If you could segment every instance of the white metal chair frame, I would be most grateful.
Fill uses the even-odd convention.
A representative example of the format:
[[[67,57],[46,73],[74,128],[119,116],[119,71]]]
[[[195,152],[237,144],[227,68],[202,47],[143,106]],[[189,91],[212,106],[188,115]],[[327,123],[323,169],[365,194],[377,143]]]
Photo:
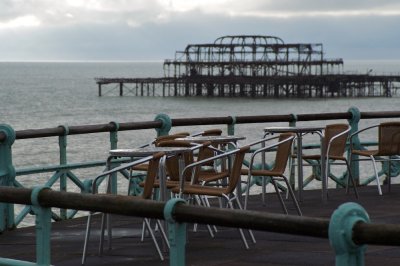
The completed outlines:
[[[231,150],[203,160],[187,165],[182,172],[182,176],[188,171],[192,171],[192,178],[191,185],[196,185],[195,183],[197,171],[200,171],[202,165],[218,160],[231,157],[238,153],[241,149],[234,149],[236,150]],[[233,189],[232,193],[226,194],[222,193],[222,196],[226,201],[229,208],[234,209],[234,204],[235,202],[239,209],[243,209],[243,208],[239,200]],[[200,198],[195,197],[197,203],[206,207],[210,207],[207,199],[204,199],[203,195],[196,195]],[[244,245],[246,249],[250,249],[246,239],[244,235],[243,229],[239,228],[239,232]],[[185,182],[181,182],[179,189],[175,189],[179,196],[179,197],[183,197],[184,193]],[[248,230],[251,239],[253,243],[257,243],[251,230]],[[240,179],[237,181],[240,182]]]
[[[265,153],[275,149],[279,146],[286,142],[294,140],[295,136],[291,136],[283,140],[267,146],[258,149],[252,153],[249,164],[248,171],[248,175],[246,192],[244,205],[244,209],[247,209],[248,199],[250,193],[250,189],[251,179],[253,175],[255,157],[261,153],[262,157],[262,166],[265,171]],[[285,183],[288,191],[291,197],[297,211],[300,216],[302,213],[297,200],[295,196],[292,188],[286,176],[282,174],[280,177],[269,176],[273,185],[282,207],[285,213],[288,214],[288,212],[278,187],[276,181],[283,180]],[[255,142],[248,145],[253,146],[259,144],[264,144],[268,141],[274,140],[279,138],[281,136],[274,136],[276,137],[265,138]],[[266,192],[265,187],[266,185],[265,180],[265,176],[262,176],[262,199],[265,204],[265,194]],[[289,153],[288,155],[287,161],[289,158]]]
[[[148,162],[153,159],[153,156],[148,156],[135,161],[123,164],[110,170],[106,171],[99,175],[93,180],[92,187],[92,192],[93,194],[97,193],[97,183],[100,179],[115,173],[134,167],[134,166]],[[83,251],[82,258],[82,265],[84,265],[86,260],[87,251],[87,247],[90,235],[91,227],[91,220],[94,213],[90,212],[88,216],[86,231],[85,235]],[[159,255],[161,260],[164,260],[164,257],[158,244],[153,231],[151,227],[149,218],[144,218],[143,223],[143,229],[147,229],[152,239],[156,249]],[[107,216],[107,221],[108,225],[110,224],[109,215],[103,214],[101,226],[101,234],[99,248],[99,254],[101,255],[103,251],[104,231],[105,226],[104,224]],[[163,239],[168,247],[169,249],[169,242],[162,225],[158,219],[156,222],[158,230],[159,229]],[[111,228],[109,225],[107,229],[108,241],[109,247],[111,247]],[[165,156],[160,158],[159,168],[160,167],[159,171],[163,171],[162,167],[164,164]],[[110,193],[111,189],[111,183],[108,179],[107,188],[107,193]],[[143,237],[143,231],[142,233],[142,239]]]
[[[388,161],[389,165],[388,169],[389,169],[388,177],[387,179],[388,191],[390,191],[391,187],[391,183],[390,162],[393,161],[399,161],[400,157],[398,158],[393,158],[394,155],[379,155],[371,154],[368,159],[364,159],[356,158],[355,155],[359,156],[363,156],[364,155],[357,154],[353,154],[354,140],[354,138],[363,132],[380,126],[386,123],[382,123],[376,125],[370,126],[357,131],[350,135],[350,145],[351,151],[350,160],[350,164],[354,161],[364,161],[371,160],[372,162],[373,167],[375,176],[375,180],[376,182],[379,195],[382,195],[382,191],[380,183],[379,175],[376,164],[377,162],[381,162]],[[363,150],[369,150],[365,148],[364,148]],[[379,141],[378,144],[379,146]]]

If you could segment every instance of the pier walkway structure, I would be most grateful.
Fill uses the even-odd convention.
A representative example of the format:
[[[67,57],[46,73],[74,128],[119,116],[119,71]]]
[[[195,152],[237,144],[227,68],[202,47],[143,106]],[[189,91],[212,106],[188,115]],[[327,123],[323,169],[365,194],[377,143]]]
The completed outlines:
[[[188,44],[184,51],[177,51],[173,60],[166,59],[163,65],[164,77],[158,78],[111,78],[101,77],[95,78],[98,88],[98,95],[115,95],[115,91],[119,91],[119,96],[127,95],[140,96],[198,96],[221,97],[309,98],[348,97],[391,97],[397,95],[397,91],[400,87],[400,75],[378,75],[372,74],[372,70],[364,74],[350,74],[343,71],[343,59],[328,59],[324,57],[323,45],[319,43],[285,43],[281,38],[270,36],[257,36],[242,35],[238,36],[223,36],[208,44]],[[107,91],[103,92],[103,86],[111,86]]]

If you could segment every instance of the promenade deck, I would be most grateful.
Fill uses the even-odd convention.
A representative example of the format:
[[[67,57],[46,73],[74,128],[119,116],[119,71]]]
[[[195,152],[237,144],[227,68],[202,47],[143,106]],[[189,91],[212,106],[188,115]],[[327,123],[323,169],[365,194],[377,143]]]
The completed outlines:
[[[219,231],[214,239],[210,238],[204,226],[200,226],[197,232],[192,232],[192,226],[188,226],[188,242],[186,248],[186,261],[187,265],[295,265],[334,265],[335,259],[334,253],[327,239],[296,236],[266,232],[254,231],[257,244],[252,244],[250,250],[245,250],[236,229],[219,227]],[[150,238],[140,243],[141,225],[141,218],[118,216],[113,216],[113,245],[112,250],[105,250],[102,257],[97,256],[99,230],[100,220],[98,216],[94,219],[91,241],[89,247],[86,265],[169,265],[168,253],[164,262],[160,261]],[[329,218],[332,213],[340,204],[350,201],[357,202],[363,206],[369,214],[372,222],[377,223],[395,223],[400,224],[400,185],[393,185],[390,194],[384,188],[384,196],[379,196],[375,186],[359,187],[360,199],[356,199],[353,193],[346,195],[344,190],[330,190],[328,203],[321,203],[321,190],[306,190],[301,205],[304,216]],[[52,264],[61,266],[80,265],[86,222],[85,217],[54,223],[52,227]],[[0,257],[4,257],[24,260],[35,261],[35,234],[34,227],[27,227],[3,233],[0,237]],[[400,265],[400,247],[382,246],[368,246],[365,258],[365,265]],[[259,194],[252,196],[249,205],[250,210],[263,210],[276,213],[282,213],[275,194],[269,194],[267,206],[262,206]],[[295,210],[288,201],[289,211],[295,215]]]

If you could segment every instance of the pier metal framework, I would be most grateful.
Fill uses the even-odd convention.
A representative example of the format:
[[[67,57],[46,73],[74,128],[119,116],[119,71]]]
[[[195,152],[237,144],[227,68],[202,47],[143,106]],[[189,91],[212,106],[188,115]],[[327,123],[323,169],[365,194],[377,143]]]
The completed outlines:
[[[174,59],[163,61],[164,77],[160,78],[110,78],[97,78],[96,81],[99,87],[99,96],[103,95],[101,87],[106,84],[113,84],[119,87],[119,95],[123,96],[125,87],[132,95],[142,96],[176,96],[265,97],[270,98],[293,97],[301,98],[306,97],[392,97],[400,87],[400,76],[382,76],[370,75],[370,73],[358,75],[343,73],[343,59],[326,59],[322,43],[286,43],[280,38],[272,36],[248,35],[235,35],[217,38],[213,43],[197,44],[190,44],[182,51],[177,51]],[[133,85],[130,89],[127,84]]]

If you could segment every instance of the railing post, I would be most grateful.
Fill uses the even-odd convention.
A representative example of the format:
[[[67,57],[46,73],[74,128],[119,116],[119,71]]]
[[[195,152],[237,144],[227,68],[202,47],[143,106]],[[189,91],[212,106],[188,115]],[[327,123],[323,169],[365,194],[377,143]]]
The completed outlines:
[[[352,107],[347,110],[352,114],[352,118],[347,120],[351,128],[349,135],[350,135],[359,130],[359,129],[358,125],[361,118],[361,114],[358,108],[356,107]],[[352,160],[350,152],[348,152],[348,161],[350,162],[351,172],[351,173],[357,184],[359,183],[359,166],[358,155],[352,155],[354,156],[354,160]],[[362,149],[360,140],[358,136],[355,136],[353,139],[354,149],[360,150]],[[353,147],[349,147],[350,150]]]
[[[235,135],[235,131],[236,117],[234,116],[229,116],[233,119],[232,120],[231,124],[228,124],[227,127],[227,131],[228,135]]]
[[[108,124],[112,125],[113,129],[111,130],[110,131],[110,149],[117,149],[118,145],[118,135],[119,125],[117,122],[113,121],[112,121]],[[114,174],[111,174],[110,184],[111,193],[113,194],[117,194],[117,177],[116,173],[112,173]],[[107,167],[114,167],[111,165]]]
[[[50,189],[47,187],[37,187],[32,190],[31,196],[32,208],[35,214],[36,238],[36,257],[37,265],[50,265],[51,251],[51,245],[50,241],[51,237],[51,208],[45,208],[40,205],[38,198],[40,192],[44,189]]]
[[[15,169],[12,162],[12,144],[14,143],[16,136],[14,129],[10,126],[5,124],[0,124],[0,133],[5,134],[5,139],[0,142],[0,186],[13,186],[14,181],[16,176]],[[11,228],[15,227],[14,216],[14,205],[7,203],[0,203],[0,230],[1,232]]]
[[[185,266],[186,230],[186,223],[180,223],[176,222],[173,216],[173,212],[176,204],[183,204],[186,202],[182,199],[174,198],[169,200],[166,204],[164,208],[164,217],[168,224],[168,235],[170,247],[170,266]]]
[[[356,203],[351,202],[340,205],[338,209],[336,209],[332,215],[329,225],[329,241],[335,252],[336,256],[336,266],[364,266],[364,254],[366,249],[366,245],[358,245],[353,242],[352,238],[354,225],[359,222],[369,223],[369,216],[363,207]]]
[[[170,117],[166,114],[161,113],[161,114],[156,115],[154,121],[160,120],[162,122],[162,126],[160,128],[156,128],[157,136],[159,136],[168,135],[170,130],[172,126],[172,121]]]
[[[289,126],[294,127],[296,126],[296,123],[298,119],[297,114],[292,114],[294,113],[290,114],[291,117],[289,122]]]
[[[67,165],[67,135],[69,134],[69,130],[68,126],[64,125],[60,125],[59,127],[63,128],[63,135],[59,135],[59,145],[60,161],[60,165]],[[67,174],[65,170],[59,170],[63,173],[60,176],[60,191],[67,191]],[[61,219],[67,219],[67,213],[66,209],[60,209],[60,215]]]
[[[290,156],[289,158],[290,162],[290,168],[291,170],[289,174],[289,182],[294,190],[295,188],[295,170],[293,166],[294,158]],[[294,127],[295,127],[298,119],[297,115],[292,113],[291,115],[290,113],[291,118],[289,122],[289,126]],[[295,146],[292,146],[292,150],[293,148]]]

